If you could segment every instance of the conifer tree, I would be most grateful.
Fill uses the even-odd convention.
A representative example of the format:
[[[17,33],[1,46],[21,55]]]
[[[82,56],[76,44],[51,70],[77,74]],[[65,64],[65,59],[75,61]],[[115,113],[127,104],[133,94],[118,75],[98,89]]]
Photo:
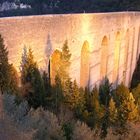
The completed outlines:
[[[36,108],[40,106],[44,106],[45,104],[45,90],[43,82],[43,80],[37,66],[36,62],[34,60],[33,54],[31,49],[30,48],[28,52],[24,50],[24,53],[22,57],[23,58],[21,64],[21,75],[22,83],[23,85],[30,84],[32,89],[31,91],[30,89],[30,93],[27,94],[27,98],[28,102],[32,107]]]
[[[115,99],[117,110],[116,125],[117,126],[116,129],[117,129],[116,132],[120,134],[121,134],[127,131],[126,124],[128,120],[130,111],[129,104],[130,103],[128,99],[129,99],[130,95],[129,89],[123,85],[123,83],[121,83],[121,85],[118,86],[115,92]]]
[[[85,89],[81,88],[81,92],[84,92],[85,101],[85,105],[88,111],[91,110],[91,93],[88,87],[85,87]]]
[[[4,91],[8,90],[10,75],[10,67],[8,61],[8,53],[7,49],[4,44],[4,41],[1,35],[0,36],[0,88],[2,95],[4,92]]]
[[[68,85],[66,89],[67,89],[67,93],[65,99],[66,97],[66,101],[67,105],[71,108],[69,109],[79,109],[76,111],[81,111],[83,108],[85,104],[84,95],[80,93],[80,90],[77,84],[76,80],[74,80],[73,84],[72,82],[68,80],[66,84]]]
[[[138,119],[139,114],[138,109],[138,107],[136,103],[135,105],[135,100],[132,93],[131,92],[128,98],[127,107],[129,109],[128,120],[131,121],[137,121]]]
[[[47,94],[47,96],[50,96],[51,92],[51,88],[50,79],[49,75],[44,71],[42,77],[45,89],[45,91]]]
[[[67,80],[68,78],[69,80],[69,68],[71,63],[70,62],[71,55],[69,49],[67,40],[66,40],[62,48],[62,52],[60,58],[60,65],[58,73],[59,78],[60,77],[62,84],[62,86],[65,88],[64,86],[66,85],[64,85]]]
[[[99,97],[99,93],[96,87],[94,88],[93,89],[91,93],[90,98],[91,109],[92,113],[91,113],[94,120],[93,119],[94,123],[94,127],[98,127],[98,126],[100,123],[100,121],[104,114],[104,111],[101,105],[100,104]]]
[[[125,86],[122,82],[117,88],[115,92],[115,96],[114,94],[115,98],[115,101],[118,108],[120,104],[121,105],[126,99],[127,101],[128,96],[129,98],[130,93],[128,88],[126,87]]]
[[[115,105],[115,103],[113,99],[114,98],[111,98],[109,104],[109,119],[110,125],[113,125],[115,123],[117,114],[117,109]]]
[[[65,83],[65,88],[63,89],[63,93],[66,98],[66,101],[68,97],[69,99],[69,96],[73,94],[73,83],[70,78],[68,78]]]
[[[11,94],[15,94],[18,95],[19,89],[18,85],[19,87],[19,77],[17,71],[12,64],[11,66],[10,64],[9,70],[10,68],[10,74],[9,87],[9,91]]]
[[[22,57],[21,60],[22,58],[20,67],[21,75],[21,80],[22,84],[25,84],[26,82],[26,78],[25,80],[27,72],[26,70],[27,68],[26,69],[27,65],[26,67],[27,63],[27,59],[28,61],[27,56],[27,49],[25,45],[23,49]]]
[[[140,84],[138,84],[138,86],[136,88],[132,89],[132,92],[137,104],[138,104],[139,108],[140,108]]]
[[[109,82],[109,81],[105,76],[105,78],[102,82],[102,83],[99,88],[99,92],[100,100],[101,104],[102,104],[106,107],[108,107],[111,96],[111,86],[112,86]]]
[[[59,76],[57,75],[56,74],[55,80],[55,84],[52,88],[52,99],[53,107],[58,114],[59,109],[61,105],[64,101],[64,97],[63,93],[61,80]]]

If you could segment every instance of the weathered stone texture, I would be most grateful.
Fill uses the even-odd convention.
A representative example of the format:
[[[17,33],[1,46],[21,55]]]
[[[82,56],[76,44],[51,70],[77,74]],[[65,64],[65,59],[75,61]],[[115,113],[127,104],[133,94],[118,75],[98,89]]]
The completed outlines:
[[[0,33],[4,37],[5,44],[8,48],[9,52],[9,58],[10,62],[14,64],[18,70],[19,69],[21,58],[22,50],[24,46],[32,48],[36,59],[40,68],[46,68],[45,57],[46,57],[45,50],[47,46],[47,40],[48,34],[50,37],[50,41],[53,48],[53,51],[57,49],[61,49],[65,40],[68,40],[69,47],[72,54],[71,61],[72,61],[70,70],[70,74],[73,79],[76,79],[80,86],[80,80],[82,75],[86,75],[81,79],[86,81],[83,86],[88,84],[92,88],[94,84],[98,84],[101,79],[102,81],[102,76],[107,75],[112,83],[113,82],[119,83],[124,80],[126,85],[129,85],[136,63],[136,61],[140,52],[140,12],[125,12],[117,13],[113,13],[84,14],[50,15],[17,17],[4,18],[0,18]],[[89,45],[89,63],[89,77],[86,72],[86,74],[82,74],[83,70],[80,69],[87,69],[85,64],[81,66],[81,60],[84,56],[81,55],[81,50],[83,45],[86,40]],[[103,61],[103,53],[107,49],[108,54],[109,55],[105,56],[107,60]],[[103,39],[106,36],[107,45],[102,44]],[[117,37],[116,37],[119,32],[119,41]],[[105,66],[108,70],[103,70]],[[101,72],[103,73],[101,77]]]

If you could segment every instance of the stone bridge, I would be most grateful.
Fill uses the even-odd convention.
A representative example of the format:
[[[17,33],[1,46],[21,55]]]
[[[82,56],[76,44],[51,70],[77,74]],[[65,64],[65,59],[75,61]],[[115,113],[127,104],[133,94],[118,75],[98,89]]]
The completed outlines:
[[[6,18],[0,18],[0,33],[4,37],[5,44],[9,51],[9,59],[11,63],[13,63],[18,70],[20,65],[22,51],[24,46],[32,48],[34,55],[35,59],[38,63],[40,69],[44,69],[47,70],[47,63],[49,58],[51,65],[51,76],[53,80],[55,74],[55,70],[57,62],[57,58],[59,58],[59,53],[66,39],[68,41],[68,45],[72,54],[70,72],[70,76],[74,79],[82,86],[88,86],[91,88],[96,84],[98,85],[102,79],[106,76],[109,78],[110,82],[112,82],[116,85],[123,81],[127,86],[129,86],[132,76],[134,70],[136,65],[140,50],[140,12],[116,12],[112,13],[76,14],[45,15],[37,16],[14,17]]]

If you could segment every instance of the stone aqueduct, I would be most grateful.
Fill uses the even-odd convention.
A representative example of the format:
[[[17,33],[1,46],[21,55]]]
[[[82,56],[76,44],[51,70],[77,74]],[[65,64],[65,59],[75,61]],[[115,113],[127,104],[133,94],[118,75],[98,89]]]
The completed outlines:
[[[52,77],[55,75],[53,70],[55,69],[55,65],[59,57],[59,52],[64,44],[65,40],[68,40],[68,45],[72,54],[71,60],[70,75],[73,79],[76,79],[80,86],[87,86],[87,85],[91,88],[96,84],[98,85],[105,75],[107,76],[112,83],[118,84],[123,81],[128,87],[135,67],[140,51],[140,12],[121,12],[117,13],[108,13],[86,14],[78,14],[56,15],[31,16],[21,17],[0,18],[0,33],[4,37],[5,44],[9,51],[9,58],[10,62],[14,64],[18,71],[20,64],[22,51],[24,46],[30,47],[33,50],[35,59],[38,63],[40,69],[46,69],[46,62],[49,56],[51,60],[52,74],[51,72]]]

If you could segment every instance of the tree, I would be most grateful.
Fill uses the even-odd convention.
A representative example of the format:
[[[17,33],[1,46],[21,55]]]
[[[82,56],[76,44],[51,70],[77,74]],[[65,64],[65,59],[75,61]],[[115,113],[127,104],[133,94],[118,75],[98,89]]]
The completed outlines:
[[[138,119],[139,114],[138,109],[138,107],[136,103],[135,105],[135,100],[132,93],[131,92],[128,98],[127,107],[129,109],[128,120],[131,121],[137,121]]]
[[[11,66],[10,64],[9,70],[10,68],[10,74],[9,87],[9,91],[11,94],[15,94],[18,95],[19,89],[19,77],[17,71],[12,64]]]
[[[132,120],[136,118],[137,114],[136,111],[137,113],[137,108],[135,104],[133,98],[131,93],[130,95],[129,89],[122,84],[118,86],[115,92],[115,98],[117,110],[116,124],[117,128],[116,126],[117,129],[116,132],[122,134],[125,132],[127,132],[126,124],[128,120]]]
[[[64,123],[62,127],[64,134],[64,135],[66,138],[66,140],[72,140],[73,128],[72,124],[70,123],[65,123],[65,125]]]
[[[42,77],[45,89],[45,91],[48,97],[49,95],[50,97],[51,91],[51,89],[50,78],[46,72],[44,70]]]
[[[79,112],[80,111],[81,112],[84,107],[85,102],[84,101],[84,95],[79,93],[81,92],[80,91],[76,81],[75,79],[74,82],[72,84],[72,89],[71,93],[67,94],[66,99],[67,97],[67,102],[68,106],[72,109],[77,109],[75,110]]]
[[[130,92],[128,88],[126,87],[125,86],[122,82],[117,88],[115,91],[114,97],[115,96],[114,98],[116,103],[117,108],[118,107],[126,100],[127,100],[127,99],[129,96]]]
[[[65,103],[64,102],[64,98],[62,86],[61,80],[59,76],[57,74],[55,77],[55,85],[53,85],[51,89],[50,104],[54,111],[55,109],[56,113],[59,113],[59,111],[61,104]]]
[[[28,102],[32,107],[36,108],[40,106],[44,106],[45,104],[45,90],[43,82],[43,80],[37,66],[36,62],[34,60],[33,54],[31,49],[29,49],[28,53],[27,53],[24,48],[24,52],[22,57],[21,68],[21,80],[23,85],[30,84],[32,89],[29,93],[28,92],[26,99],[27,97]]]
[[[139,58],[137,62],[137,65],[134,71],[131,82],[131,88],[135,88],[140,82],[140,55]]]
[[[105,79],[103,79],[102,83],[99,88],[99,92],[100,100],[101,104],[102,104],[106,107],[108,107],[111,96],[111,88],[112,84],[110,84],[108,79],[105,77]]]
[[[8,62],[8,53],[7,49],[4,44],[4,41],[1,35],[0,36],[0,88],[2,95],[4,92],[4,91],[8,90],[9,83],[10,73],[10,66]]]
[[[99,126],[100,125],[100,121],[104,114],[104,110],[100,103],[99,98],[99,93],[96,87],[95,87],[89,95],[89,101],[87,101],[91,104],[87,107],[87,109],[89,113],[89,115],[88,122],[87,122],[89,126],[95,127],[94,128]]]
[[[132,92],[134,97],[136,101],[136,104],[137,102],[140,109],[140,84],[138,84],[138,86],[136,88],[132,89]]]
[[[60,58],[60,66],[58,72],[58,76],[60,77],[62,84],[63,88],[65,88],[65,83],[69,78],[69,68],[71,63],[70,62],[71,55],[69,49],[67,40],[66,40],[62,48],[62,52]]]
[[[109,104],[109,119],[110,125],[114,125],[114,124],[116,120],[117,113],[117,109],[115,105],[115,103],[113,99],[114,98],[111,98]]]

